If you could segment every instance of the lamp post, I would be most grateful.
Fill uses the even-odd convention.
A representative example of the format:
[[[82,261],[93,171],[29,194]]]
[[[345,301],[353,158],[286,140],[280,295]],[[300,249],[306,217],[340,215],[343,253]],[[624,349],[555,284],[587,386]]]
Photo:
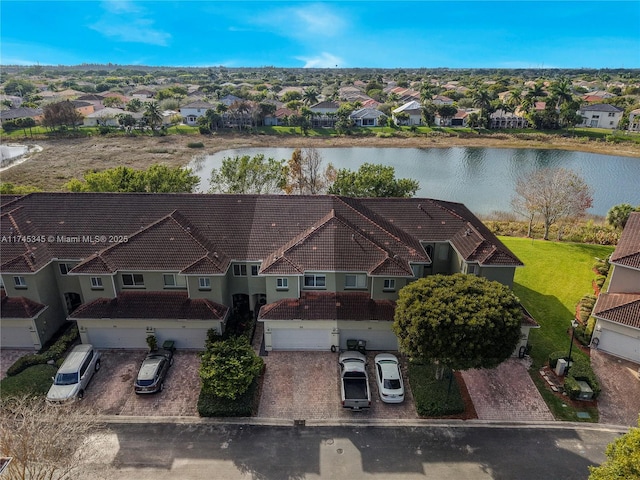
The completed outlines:
[[[572,331],[571,340],[569,351],[567,367],[565,374],[565,375],[568,374],[571,364],[572,349],[574,341],[575,334],[575,330],[578,325],[578,321],[574,318],[571,322]]]

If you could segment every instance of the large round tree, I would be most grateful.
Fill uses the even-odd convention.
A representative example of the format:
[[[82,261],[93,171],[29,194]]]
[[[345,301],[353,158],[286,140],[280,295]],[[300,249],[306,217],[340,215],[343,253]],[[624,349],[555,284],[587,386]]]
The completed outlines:
[[[423,278],[409,284],[399,292],[393,329],[399,338],[401,349],[410,356],[418,359],[437,362],[458,370],[477,368],[493,368],[511,356],[519,339],[522,311],[518,299],[506,285],[472,275],[456,274],[452,275],[435,275]]]

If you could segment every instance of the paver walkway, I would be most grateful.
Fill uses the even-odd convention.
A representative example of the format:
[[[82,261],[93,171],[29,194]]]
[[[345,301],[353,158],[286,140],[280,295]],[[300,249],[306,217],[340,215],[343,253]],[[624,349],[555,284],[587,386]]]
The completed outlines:
[[[553,416],[549,410],[528,373],[528,365],[526,359],[509,359],[494,369],[469,370],[462,373],[465,382],[479,419],[484,420],[523,421],[539,421],[554,420]]]
[[[617,358],[597,350],[591,350],[591,364],[601,385],[602,390],[598,400],[599,415],[600,423],[607,423],[619,425],[638,426],[638,420],[640,413],[640,364],[635,363]]]

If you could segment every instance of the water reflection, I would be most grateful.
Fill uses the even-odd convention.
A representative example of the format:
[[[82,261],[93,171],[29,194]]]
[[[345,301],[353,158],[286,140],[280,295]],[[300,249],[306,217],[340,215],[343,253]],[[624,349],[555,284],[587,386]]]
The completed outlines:
[[[489,214],[494,211],[511,211],[510,202],[517,177],[533,170],[546,167],[563,167],[579,172],[594,191],[594,205],[589,213],[604,216],[611,206],[622,203],[640,205],[640,159],[560,150],[532,149],[504,149],[473,147],[429,148],[370,148],[352,147],[348,148],[319,148],[325,163],[331,162],[335,167],[356,170],[365,162],[394,166],[397,178],[414,178],[420,182],[419,196],[464,203],[476,214]],[[200,191],[208,191],[210,173],[213,168],[219,168],[224,157],[261,154],[278,159],[290,159],[293,148],[245,148],[222,151],[212,155],[199,156],[189,165],[201,178]]]

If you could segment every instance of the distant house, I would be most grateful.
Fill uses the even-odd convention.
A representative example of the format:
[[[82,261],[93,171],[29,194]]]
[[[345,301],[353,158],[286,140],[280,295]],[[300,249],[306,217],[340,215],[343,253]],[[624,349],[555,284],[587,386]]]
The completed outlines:
[[[640,109],[635,109],[630,112],[629,117],[629,121],[628,130],[632,132],[640,132]]]
[[[264,126],[287,126],[289,117],[295,114],[294,111],[283,107],[276,110],[273,115],[266,116],[264,119]]]
[[[640,363],[640,212],[633,212],[630,216],[614,252],[609,260],[613,268],[607,293],[601,293],[591,315],[596,318],[596,322],[590,346],[619,357]]]
[[[528,128],[528,122],[526,118],[516,113],[504,111],[505,110],[497,110],[490,115],[490,129],[524,128]]]
[[[456,114],[451,120],[451,126],[458,127],[466,127],[468,124],[469,113],[472,112],[462,109],[458,109]]]
[[[40,122],[43,118],[43,110],[39,108],[37,109],[30,108],[24,107],[21,107],[12,109],[0,111],[0,125],[4,122],[8,120],[15,120],[19,118],[33,118],[36,122]]]
[[[117,117],[122,114],[129,114],[138,119],[142,118],[143,114],[139,112],[130,112],[117,108],[107,107],[85,116],[83,120],[84,126],[100,126],[119,127],[120,125]]]
[[[82,115],[85,116],[94,113],[95,109],[94,105],[90,102],[77,100],[72,100],[71,102],[76,110]]]
[[[436,105],[453,105],[454,101],[454,100],[448,97],[441,95],[436,95],[432,97],[432,102]]]
[[[583,117],[583,121],[576,126],[584,126],[596,128],[616,129],[623,115],[624,110],[613,105],[607,104],[594,104],[581,107],[577,113]]]
[[[100,110],[100,109],[104,108],[103,102],[105,98],[104,96],[95,94],[88,94],[80,96],[75,99],[81,101],[86,101],[94,105],[94,111]]]
[[[224,96],[218,101],[228,107],[235,103],[244,101],[243,100],[243,99],[234,95],[230,94]]]
[[[340,105],[336,102],[330,101],[322,101],[311,106],[310,110],[314,113],[311,119],[312,127],[334,127],[336,122],[336,113]]]
[[[350,117],[354,122],[356,126],[363,127],[375,127],[380,126],[380,119],[384,117],[384,119],[388,117],[382,112],[378,110],[369,108],[363,108],[353,112]]]
[[[399,125],[399,124],[406,125],[422,125],[422,106],[417,100],[413,100],[408,102],[397,108],[392,111],[394,122]],[[401,122],[396,115],[400,113],[404,113],[408,115],[407,119]]]
[[[145,99],[149,99],[154,97],[155,96],[155,92],[151,90],[145,89],[140,89],[135,91],[134,90],[131,94],[132,98],[137,98],[142,100]]]
[[[215,106],[207,102],[198,100],[190,103],[180,108],[180,113],[183,118],[184,123],[191,126],[197,125],[197,119],[205,115],[206,111],[209,109],[215,109]]]

